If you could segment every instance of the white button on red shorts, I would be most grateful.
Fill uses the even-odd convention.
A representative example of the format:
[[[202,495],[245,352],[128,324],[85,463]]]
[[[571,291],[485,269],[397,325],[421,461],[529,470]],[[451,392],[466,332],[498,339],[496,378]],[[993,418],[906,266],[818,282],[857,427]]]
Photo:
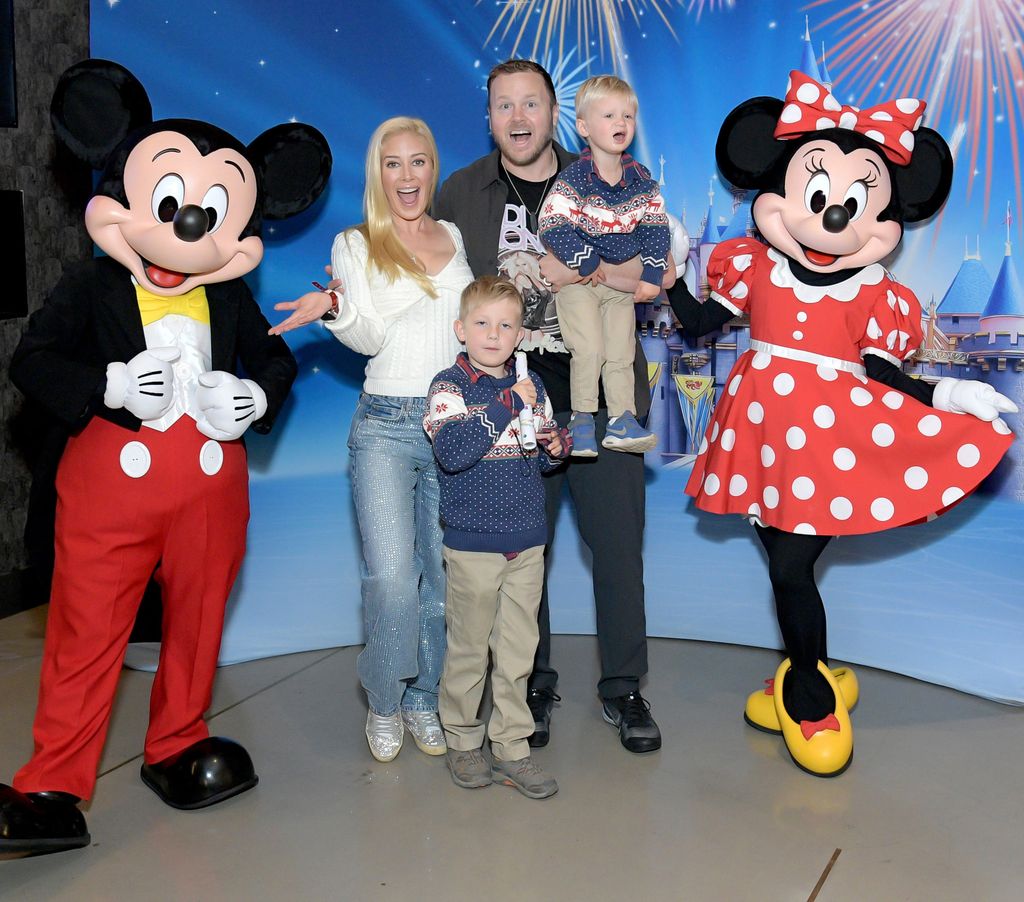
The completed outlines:
[[[139,478],[143,476],[149,471],[152,461],[150,452],[146,445],[139,441],[131,441],[124,445],[120,454],[120,465],[124,473],[132,478]]]
[[[224,460],[224,454],[221,446],[216,440],[209,440],[201,447],[199,458],[200,467],[205,474],[209,476],[214,476],[221,470]]]

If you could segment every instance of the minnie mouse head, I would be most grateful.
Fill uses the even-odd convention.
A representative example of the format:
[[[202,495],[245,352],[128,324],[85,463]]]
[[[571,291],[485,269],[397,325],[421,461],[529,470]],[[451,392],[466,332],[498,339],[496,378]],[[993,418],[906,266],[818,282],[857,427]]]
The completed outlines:
[[[104,252],[124,265],[144,288],[158,295],[180,295],[198,286],[238,278],[255,269],[264,254],[260,233],[263,218],[284,219],[303,211],[315,201],[327,183],[332,160],[325,137],[313,127],[296,123],[274,126],[246,146],[225,131],[206,122],[184,119],[152,120],[152,108],[143,86],[127,69],[110,61],[91,59],[71,67],[60,78],[51,107],[51,117],[58,139],[77,157],[103,172],[85,215],[88,234]]]
[[[875,264],[892,252],[901,240],[904,223],[927,219],[941,207],[951,187],[953,163],[949,148],[937,132],[920,126],[925,103],[905,98],[864,110],[840,104],[827,88],[798,71],[792,71],[785,101],[763,96],[746,101],[731,112],[720,130],[715,153],[720,171],[736,187],[758,190],[751,212],[758,230],[768,243],[812,272],[831,273]]]

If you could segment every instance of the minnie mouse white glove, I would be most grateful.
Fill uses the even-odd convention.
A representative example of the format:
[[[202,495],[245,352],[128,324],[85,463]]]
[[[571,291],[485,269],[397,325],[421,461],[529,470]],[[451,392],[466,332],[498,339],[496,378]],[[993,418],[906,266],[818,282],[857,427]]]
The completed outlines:
[[[935,388],[932,403],[936,409],[959,414],[970,414],[982,420],[991,422],[997,418],[1000,413],[1017,413],[1019,408],[1010,399],[995,390],[991,385],[975,380],[963,380],[946,377],[939,380]]]
[[[126,364],[122,362],[110,362],[106,371],[106,386],[103,400],[106,407],[113,409],[124,408],[143,421],[158,419],[166,413],[173,401],[173,372],[171,364],[179,358],[180,350],[174,347],[160,347],[145,350],[136,355]]]
[[[197,422],[197,428],[202,434],[219,441],[228,441],[239,438],[251,423],[263,416],[267,408],[266,396],[262,388],[252,380],[243,380],[226,371],[210,371],[199,376],[196,394],[196,403],[200,412]]]
[[[689,236],[681,221],[671,213],[667,213],[670,232],[670,247],[673,263],[675,267],[677,281],[684,277],[688,261],[689,245]]]

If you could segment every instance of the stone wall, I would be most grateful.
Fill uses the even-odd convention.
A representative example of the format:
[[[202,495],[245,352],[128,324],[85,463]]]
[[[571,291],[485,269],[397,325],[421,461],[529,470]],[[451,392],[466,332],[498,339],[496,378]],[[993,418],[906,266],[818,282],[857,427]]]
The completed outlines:
[[[64,264],[91,255],[91,246],[82,221],[82,210],[89,191],[89,172],[79,165],[57,158],[49,117],[50,101],[57,78],[70,64],[89,56],[89,0],[15,0],[15,48],[18,124],[16,128],[0,128],[0,189],[24,190],[28,301],[29,312],[37,309],[60,276]],[[27,321],[19,318],[0,320],[0,612],[14,603],[24,581],[19,578],[29,563],[22,540],[28,506],[30,482],[26,446],[32,445],[34,427],[24,414],[21,394],[9,383],[7,373],[11,357]]]

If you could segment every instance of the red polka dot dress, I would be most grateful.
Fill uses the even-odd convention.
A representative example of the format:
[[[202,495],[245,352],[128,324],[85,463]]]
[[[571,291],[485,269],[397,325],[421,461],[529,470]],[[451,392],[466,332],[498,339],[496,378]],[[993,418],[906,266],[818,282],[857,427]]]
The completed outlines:
[[[943,511],[975,488],[990,473],[1012,442],[1012,432],[998,417],[992,424],[973,417],[936,410],[865,375],[862,356],[872,352],[899,366],[922,342],[921,309],[916,297],[876,263],[839,284],[819,287],[802,284],[793,274],[784,255],[750,238],[720,243],[708,264],[711,298],[737,313],[748,312],[751,320],[751,347],[734,366],[703,440],[686,488],[701,509],[716,513],[737,513],[787,532],[826,535],[860,534],[913,523]]]

